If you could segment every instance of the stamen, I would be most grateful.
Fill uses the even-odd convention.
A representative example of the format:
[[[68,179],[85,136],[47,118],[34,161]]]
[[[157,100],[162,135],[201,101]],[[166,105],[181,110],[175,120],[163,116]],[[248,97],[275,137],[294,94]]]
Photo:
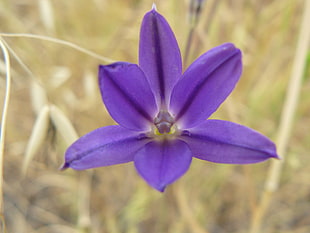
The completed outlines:
[[[162,110],[161,110],[156,117],[155,116],[154,123],[155,124],[157,131],[158,129],[159,134],[169,134],[171,130],[171,128],[174,124],[174,119],[170,114],[169,112]]]

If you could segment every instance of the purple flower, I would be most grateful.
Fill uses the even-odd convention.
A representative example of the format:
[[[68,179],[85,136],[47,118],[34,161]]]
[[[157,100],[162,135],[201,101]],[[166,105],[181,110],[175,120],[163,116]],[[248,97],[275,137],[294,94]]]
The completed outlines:
[[[227,43],[214,48],[202,55],[188,67],[182,75],[182,65],[180,51],[173,32],[164,17],[154,8],[144,16],[141,28],[139,52],[139,65],[123,62],[116,63],[99,67],[99,85],[103,101],[110,114],[119,125],[110,126],[99,128],[83,136],[71,145],[66,151],[63,169],[70,167],[79,170],[130,162],[133,161],[138,172],[148,184],[160,191],[164,191],[165,187],[181,177],[188,169],[191,163],[192,157],[217,163],[244,164],[260,162],[272,157],[278,158],[275,146],[268,138],[249,128],[235,123],[221,120],[206,120],[214,112],[233,90],[242,72],[241,53],[233,44]]]

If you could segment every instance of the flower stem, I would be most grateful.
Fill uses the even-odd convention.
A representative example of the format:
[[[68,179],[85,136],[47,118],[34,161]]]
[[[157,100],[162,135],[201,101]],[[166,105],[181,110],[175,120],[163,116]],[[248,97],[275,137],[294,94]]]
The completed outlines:
[[[6,89],[4,102],[2,116],[1,122],[0,137],[0,219],[3,230],[5,233],[5,222],[3,210],[3,170],[4,164],[3,166],[4,158],[4,144],[5,140],[6,124],[7,115],[10,96],[11,85],[10,64],[10,59],[8,51],[6,48],[5,44],[3,42],[1,36],[0,39],[0,46],[3,52],[6,69]],[[1,230],[1,225],[0,228]]]
[[[282,168],[287,150],[288,141],[292,131],[293,122],[297,107],[302,82],[303,74],[306,64],[307,51],[310,41],[310,28],[308,23],[310,22],[310,0],[306,0],[303,15],[295,57],[286,97],[282,111],[278,133],[277,142],[278,153],[282,158],[282,160],[273,160],[269,169],[261,199],[254,213],[250,230],[250,233],[259,233],[263,217],[269,205],[272,198],[272,195],[278,188]]]

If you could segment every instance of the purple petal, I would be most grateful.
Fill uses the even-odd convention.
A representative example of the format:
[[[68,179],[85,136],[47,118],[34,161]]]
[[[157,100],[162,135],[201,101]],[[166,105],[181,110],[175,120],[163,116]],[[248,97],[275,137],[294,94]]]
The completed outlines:
[[[99,67],[99,82],[102,98],[110,114],[114,120],[124,127],[134,130],[145,130],[150,128],[150,121],[152,124],[154,116],[157,112],[157,108],[153,94],[143,72],[137,65],[123,62],[119,62],[109,65]]]
[[[227,43],[212,49],[198,58],[185,72],[182,77],[173,90],[172,93],[170,105],[170,110],[183,129],[193,127],[208,118],[228,96],[234,88],[242,72],[241,53],[239,49],[235,48],[233,44]]]
[[[192,157],[192,154],[187,145],[183,142],[179,140],[172,140],[170,141],[154,141],[149,143],[139,150],[134,159],[135,165],[137,170],[142,177],[146,180],[149,185],[162,192],[164,191],[165,187],[169,184],[173,182],[180,177],[186,172],[190,165]]]
[[[182,73],[182,64],[180,52],[176,39],[168,23],[163,16],[158,13],[155,9],[154,9],[145,15],[141,26],[139,50],[139,65],[146,75],[157,101],[158,105],[164,104],[166,107],[169,102],[171,91],[178,78],[180,78]]]
[[[219,120],[206,120],[205,122],[196,127],[184,132],[182,136],[179,137],[189,145],[194,157],[216,163],[239,164],[247,164],[260,162],[270,158],[279,158],[276,152],[276,148],[273,142],[263,135],[247,127],[231,122]]]
[[[119,126],[110,126],[99,128],[81,137],[68,148],[65,154],[65,162],[63,169],[70,167],[71,168],[80,170],[123,163],[129,162],[133,160],[135,153],[149,141],[143,135]]]

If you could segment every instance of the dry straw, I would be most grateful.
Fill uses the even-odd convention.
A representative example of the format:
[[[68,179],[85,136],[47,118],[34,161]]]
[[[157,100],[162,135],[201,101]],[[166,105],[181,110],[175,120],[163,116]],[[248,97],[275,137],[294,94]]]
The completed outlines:
[[[22,169],[23,174],[26,174],[26,172],[28,168],[31,161],[40,148],[44,143],[46,138],[50,122],[49,107],[47,105],[42,108],[41,109],[39,113],[34,126],[29,140],[27,146]]]
[[[39,10],[42,21],[45,27],[48,31],[53,33],[55,30],[55,26],[54,13],[52,5],[50,0],[40,0],[39,3]]]
[[[34,110],[37,115],[38,115],[36,120],[29,140],[26,149],[22,170],[23,175],[25,175],[30,164],[33,158],[38,151],[45,142],[50,124],[50,114],[48,102],[45,90],[33,79],[31,87],[31,99]]]
[[[27,67],[27,66],[20,58],[15,52],[2,37],[2,41],[10,53],[13,57],[21,66],[31,78],[35,79],[35,77],[31,70]],[[0,35],[1,37],[1,32]]]
[[[28,38],[37,39],[63,45],[70,47],[76,50],[81,52],[98,59],[105,63],[110,63],[115,62],[115,61],[111,59],[100,55],[89,50],[79,46],[71,42],[47,36],[42,35],[38,35],[25,33],[0,33],[0,36],[7,37],[21,37]]]
[[[1,176],[0,185],[0,198],[1,218],[4,227],[4,222],[2,211],[3,200],[2,191],[3,178],[2,173],[3,166],[4,136],[6,121],[6,117],[9,98],[10,85],[11,81],[10,72],[9,56],[8,49],[17,61],[28,74],[33,78],[32,85],[32,104],[35,111],[38,115],[29,140],[27,146],[22,170],[25,175],[31,161],[42,145],[43,145],[51,122],[53,123],[58,133],[61,135],[65,142],[66,146],[68,146],[78,138],[78,136],[70,121],[62,111],[56,105],[49,105],[45,91],[31,71],[8,45],[5,41],[1,39],[1,47],[4,53],[4,57],[6,68],[7,82],[7,86],[2,120],[1,133],[1,155],[0,159],[1,165],[0,172]],[[79,209],[78,228],[82,232],[90,228],[90,220],[89,207],[91,178],[91,174],[86,173],[82,175],[82,179],[79,187]],[[99,55],[91,51],[81,47],[73,43],[50,37],[30,34],[17,34],[1,33],[0,35],[6,37],[24,37],[43,40],[67,46],[91,56],[107,63],[113,62],[113,60]],[[52,30],[50,22],[46,21],[46,27]],[[44,4],[41,10],[44,10]],[[84,188],[88,186],[88,190]]]
[[[31,86],[31,90],[30,95],[31,93],[31,101],[33,109],[37,115],[39,113],[43,107],[45,107],[48,103],[46,92],[44,89],[37,81],[33,80]]]
[[[51,105],[50,108],[50,113],[51,119],[56,129],[60,134],[64,140],[67,146],[71,145],[72,143],[78,139],[78,136],[75,130],[70,121],[66,116],[57,106],[53,105]]]
[[[194,233],[209,233],[209,231],[203,227],[201,225],[197,220],[196,217],[195,217],[190,205],[189,204],[187,195],[186,197],[186,192],[184,188],[181,184],[179,184],[176,189],[175,192],[175,194],[177,201],[178,206],[180,210],[180,212],[184,222],[186,222],[189,227],[189,230]]]
[[[92,171],[83,171],[85,172],[81,172],[79,181],[78,190],[78,218],[77,222],[78,228],[80,233],[90,232],[91,227],[90,208],[90,197],[91,193],[92,177]]]
[[[1,123],[0,136],[0,216],[2,223],[3,229],[5,232],[5,224],[3,212],[3,170],[4,164],[3,166],[4,156],[4,145],[5,141],[6,123],[9,102],[10,96],[11,85],[10,64],[10,59],[8,51],[6,48],[5,44],[3,42],[1,36],[0,39],[0,46],[2,50],[4,55],[4,59],[6,67],[6,89],[3,108]]]
[[[281,116],[280,126],[278,132],[277,143],[278,152],[282,159],[281,161],[276,160],[272,161],[266,181],[264,190],[259,204],[254,213],[250,233],[257,233],[261,232],[260,228],[261,228],[262,219],[271,201],[272,195],[278,188],[282,168],[287,150],[289,139],[291,135],[296,111],[298,103],[302,81],[304,71],[306,64],[307,53],[310,41],[310,29],[309,25],[310,19],[310,0],[306,0],[303,14],[302,23],[300,29],[299,38],[296,50],[291,76],[289,83],[286,97]]]

